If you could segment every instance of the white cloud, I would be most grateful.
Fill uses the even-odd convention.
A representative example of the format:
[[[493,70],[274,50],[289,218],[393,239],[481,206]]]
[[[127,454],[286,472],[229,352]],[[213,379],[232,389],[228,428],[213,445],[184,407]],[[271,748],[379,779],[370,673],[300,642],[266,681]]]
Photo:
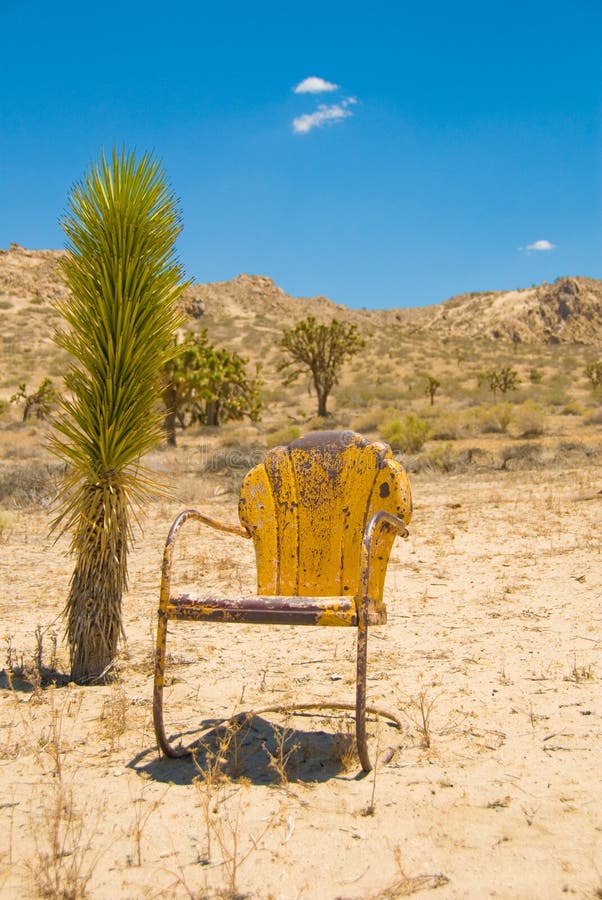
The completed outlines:
[[[293,131],[300,134],[309,132],[314,128],[333,124],[353,115],[349,107],[357,102],[356,98],[352,97],[344,98],[339,104],[327,105],[321,103],[313,113],[300,115],[293,120]]]
[[[538,240],[526,246],[527,251],[547,251],[551,250],[555,248],[554,244],[547,240],[543,239],[544,240]]]
[[[340,86],[315,76],[311,76],[306,78],[294,87],[294,92],[298,94],[307,93],[314,94],[324,92],[329,92],[338,90]]]

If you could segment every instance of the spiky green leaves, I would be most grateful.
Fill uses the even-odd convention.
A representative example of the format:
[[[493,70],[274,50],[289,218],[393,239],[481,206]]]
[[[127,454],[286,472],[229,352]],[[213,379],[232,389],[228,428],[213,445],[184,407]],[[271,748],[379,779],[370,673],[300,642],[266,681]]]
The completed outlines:
[[[102,155],[100,160],[74,188],[62,223],[67,236],[67,254],[61,266],[72,296],[56,305],[66,324],[57,334],[57,342],[75,358],[64,380],[70,398],[65,401],[54,448],[83,479],[97,479],[104,471],[123,472],[161,439],[161,418],[155,411],[158,396],[160,371],[173,352],[173,336],[182,319],[175,303],[184,288],[183,272],[174,255],[174,244],[180,229],[180,215],[160,165],[146,154],[138,162],[133,154],[113,152],[110,162]]]
[[[66,392],[52,447],[67,463],[67,472],[59,499],[60,509],[54,525],[72,532],[71,549],[77,557],[66,608],[73,677],[79,680],[104,677],[114,658],[121,629],[121,603],[127,580],[127,563],[132,505],[146,499],[155,482],[140,465],[141,457],[162,438],[159,406],[161,369],[174,353],[176,331],[182,320],[175,303],[185,287],[183,272],[174,255],[174,243],[181,227],[178,209],[161,167],[150,157],[114,151],[109,162],[104,154],[72,192],[62,224],[67,236],[67,253],[61,265],[70,296],[56,305],[65,323],[56,340],[74,358],[65,378]]]

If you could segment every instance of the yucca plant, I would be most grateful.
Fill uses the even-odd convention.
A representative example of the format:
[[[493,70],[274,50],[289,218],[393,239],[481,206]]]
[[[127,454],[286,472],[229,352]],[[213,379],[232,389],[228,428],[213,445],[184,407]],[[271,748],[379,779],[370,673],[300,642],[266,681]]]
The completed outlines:
[[[60,267],[71,296],[55,304],[65,323],[57,333],[56,340],[74,359],[65,376],[66,392],[52,442],[52,450],[67,463],[67,472],[58,496],[59,509],[52,528],[70,533],[75,565],[65,610],[72,677],[79,682],[101,680],[111,669],[122,631],[122,598],[127,586],[127,561],[136,511],[158,488],[152,473],[141,464],[142,457],[161,440],[160,372],[174,351],[174,336],[182,321],[176,302],[186,285],[173,247],[180,230],[180,213],[162,167],[152,158],[114,150],[109,160],[103,154],[71,192],[62,225],[67,237],[66,252]]]

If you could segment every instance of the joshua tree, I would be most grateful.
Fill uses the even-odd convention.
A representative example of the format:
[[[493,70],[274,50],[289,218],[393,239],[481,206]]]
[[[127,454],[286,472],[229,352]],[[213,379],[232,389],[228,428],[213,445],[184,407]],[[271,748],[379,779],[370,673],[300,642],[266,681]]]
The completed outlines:
[[[602,385],[602,361],[590,362],[586,367],[585,373],[593,390],[595,390]]]
[[[177,355],[163,368],[163,400],[167,411],[164,424],[168,444],[176,446],[176,423],[184,427],[191,422],[196,421],[209,425],[218,426],[229,420],[239,420],[246,416],[252,421],[259,421],[262,404],[260,393],[261,381],[248,375],[246,368],[247,360],[234,351],[223,348],[216,348],[209,343],[206,328],[197,337],[190,333],[182,343],[177,345]]]
[[[11,403],[24,403],[23,417],[23,421],[26,422],[33,413],[38,420],[46,419],[59,402],[60,396],[54,387],[52,380],[47,377],[42,380],[37,390],[30,394],[27,393],[27,387],[25,382],[19,384],[19,390],[10,399]]]
[[[495,401],[498,389],[505,397],[506,392],[517,390],[520,383],[518,372],[509,366],[505,366],[497,370],[492,370],[482,373],[477,378],[479,385],[486,384],[492,392]]]
[[[59,497],[59,512],[52,526],[71,533],[71,551],[76,559],[65,610],[73,679],[80,681],[100,680],[110,670],[122,630],[122,596],[127,587],[127,562],[133,509],[149,498],[157,486],[150,472],[141,466],[140,459],[162,439],[161,417],[156,403],[160,398],[160,371],[173,353],[175,332],[182,322],[175,302],[184,288],[183,271],[174,254],[174,243],[180,230],[180,215],[162,167],[147,154],[141,157],[113,150],[111,160],[102,157],[73,189],[62,223],[67,239],[67,253],[62,262],[62,273],[72,296],[55,304],[66,323],[55,340],[74,357],[65,379],[68,397],[63,398],[52,447],[67,463],[68,469]]]
[[[440,381],[431,375],[427,375],[427,382],[425,390],[425,395],[430,398],[430,406],[434,405],[434,401],[435,395],[437,391],[440,386]]]
[[[280,346],[290,358],[279,365],[279,371],[293,367],[285,383],[293,382],[305,369],[310,371],[318,400],[317,415],[324,418],[327,414],[327,399],[334,385],[338,383],[340,369],[345,362],[354,355],[365,345],[354,324],[346,324],[333,319],[330,325],[319,324],[312,315],[301,321],[293,328],[285,330],[281,339]]]

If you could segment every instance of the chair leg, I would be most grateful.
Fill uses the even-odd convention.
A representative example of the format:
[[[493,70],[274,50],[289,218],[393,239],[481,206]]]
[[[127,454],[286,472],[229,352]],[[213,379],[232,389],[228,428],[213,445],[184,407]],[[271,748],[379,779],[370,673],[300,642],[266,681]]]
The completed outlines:
[[[358,754],[362,768],[366,773],[373,769],[368,753],[366,730],[366,686],[367,662],[367,642],[368,630],[365,624],[358,626],[357,645],[356,705],[356,735]]]
[[[190,751],[184,747],[177,748],[172,745],[167,738],[165,731],[163,717],[163,695],[166,649],[166,642],[168,618],[164,611],[160,609],[159,616],[155,657],[155,668],[153,702],[153,713],[154,727],[158,745],[165,755],[172,758],[181,758],[190,755]]]

